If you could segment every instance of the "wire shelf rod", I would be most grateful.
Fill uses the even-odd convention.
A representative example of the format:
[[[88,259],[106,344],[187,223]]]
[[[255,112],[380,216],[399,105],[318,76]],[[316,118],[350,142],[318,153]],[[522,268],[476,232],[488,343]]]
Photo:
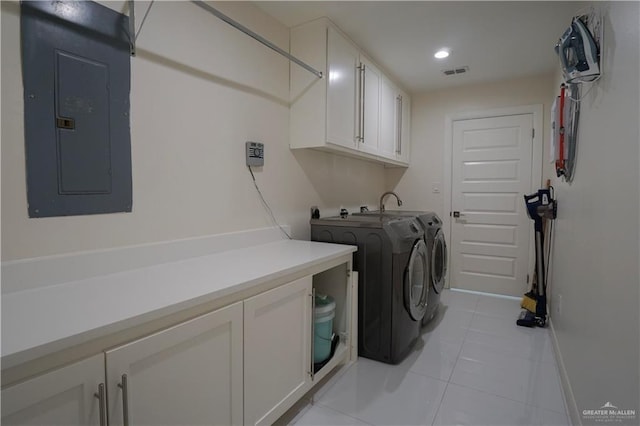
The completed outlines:
[[[323,78],[323,73],[319,71],[297,58],[291,55],[287,52],[253,31],[227,16],[211,6],[202,1],[196,0],[191,1],[196,5],[249,36],[300,66],[315,75],[319,78]]]

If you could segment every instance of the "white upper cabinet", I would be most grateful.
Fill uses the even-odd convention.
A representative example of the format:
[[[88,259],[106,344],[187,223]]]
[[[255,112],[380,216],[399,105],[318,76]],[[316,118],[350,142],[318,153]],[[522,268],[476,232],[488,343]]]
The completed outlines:
[[[396,148],[398,133],[395,121],[398,117],[395,102],[392,106],[385,103],[385,96],[390,96],[385,90],[384,81],[391,83],[394,91],[398,91],[388,77],[325,17],[292,28],[290,42],[291,54],[324,73],[321,79],[292,62],[291,67],[290,148],[314,148],[379,162],[392,166],[408,166],[408,156],[400,156]],[[408,138],[402,138],[401,143],[406,148],[409,142]]]
[[[333,28],[328,28],[328,34],[327,53],[328,61],[327,65],[328,71],[327,98],[327,121],[326,126],[327,142],[353,149],[357,148],[357,135],[356,123],[357,119],[356,112],[358,108],[357,101],[359,77],[359,54],[357,49],[345,39]]]
[[[399,89],[389,80],[384,78],[381,85],[380,120],[380,140],[379,147],[380,155],[391,160],[404,164],[409,164],[410,144],[410,98],[406,93]]]
[[[410,128],[411,106],[410,98],[404,91],[398,91],[397,98],[396,127],[398,131],[395,144],[396,150],[396,159],[402,163],[408,165],[410,161]]]
[[[396,158],[396,140],[398,135],[397,112],[398,103],[397,99],[398,91],[390,80],[384,78],[381,83],[381,96],[380,121],[379,150],[381,155],[387,158]]]

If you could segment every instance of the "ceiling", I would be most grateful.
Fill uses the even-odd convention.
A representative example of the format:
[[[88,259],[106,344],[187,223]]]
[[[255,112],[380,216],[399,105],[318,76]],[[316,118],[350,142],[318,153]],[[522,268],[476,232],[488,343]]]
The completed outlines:
[[[547,2],[529,1],[502,2],[414,1],[256,1],[255,5],[290,28],[321,16],[327,16],[341,29],[384,70],[412,93],[435,90],[455,86],[508,79],[552,72],[559,64],[553,48],[558,39],[570,23],[572,17],[585,4],[580,2],[551,1]],[[469,66],[469,73],[445,76],[442,70]],[[438,48],[450,48],[450,57],[437,61],[433,56]]]

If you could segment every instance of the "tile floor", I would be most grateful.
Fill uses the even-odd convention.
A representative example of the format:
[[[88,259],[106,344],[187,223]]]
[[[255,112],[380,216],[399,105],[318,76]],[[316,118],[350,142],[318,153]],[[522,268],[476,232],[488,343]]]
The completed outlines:
[[[394,366],[362,358],[334,377],[316,392],[313,403],[301,409],[289,424],[302,425],[549,425],[569,425],[565,408],[549,330],[518,327],[515,323],[520,310],[518,300],[446,290],[443,295],[438,313],[432,322],[426,327],[413,352],[400,364]]]

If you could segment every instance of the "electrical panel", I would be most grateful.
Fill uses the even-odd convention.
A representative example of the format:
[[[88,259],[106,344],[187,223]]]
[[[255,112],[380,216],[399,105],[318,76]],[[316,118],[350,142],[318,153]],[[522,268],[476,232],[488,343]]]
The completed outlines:
[[[248,166],[260,167],[264,165],[264,144],[257,142],[251,142],[249,141],[245,143],[246,149],[246,162]]]
[[[92,1],[67,2],[21,1],[22,67],[23,71],[25,140],[28,209],[29,217],[43,217],[128,212],[132,211],[132,182],[129,115],[130,75],[130,56],[129,37],[125,30],[128,26],[128,17]]]

